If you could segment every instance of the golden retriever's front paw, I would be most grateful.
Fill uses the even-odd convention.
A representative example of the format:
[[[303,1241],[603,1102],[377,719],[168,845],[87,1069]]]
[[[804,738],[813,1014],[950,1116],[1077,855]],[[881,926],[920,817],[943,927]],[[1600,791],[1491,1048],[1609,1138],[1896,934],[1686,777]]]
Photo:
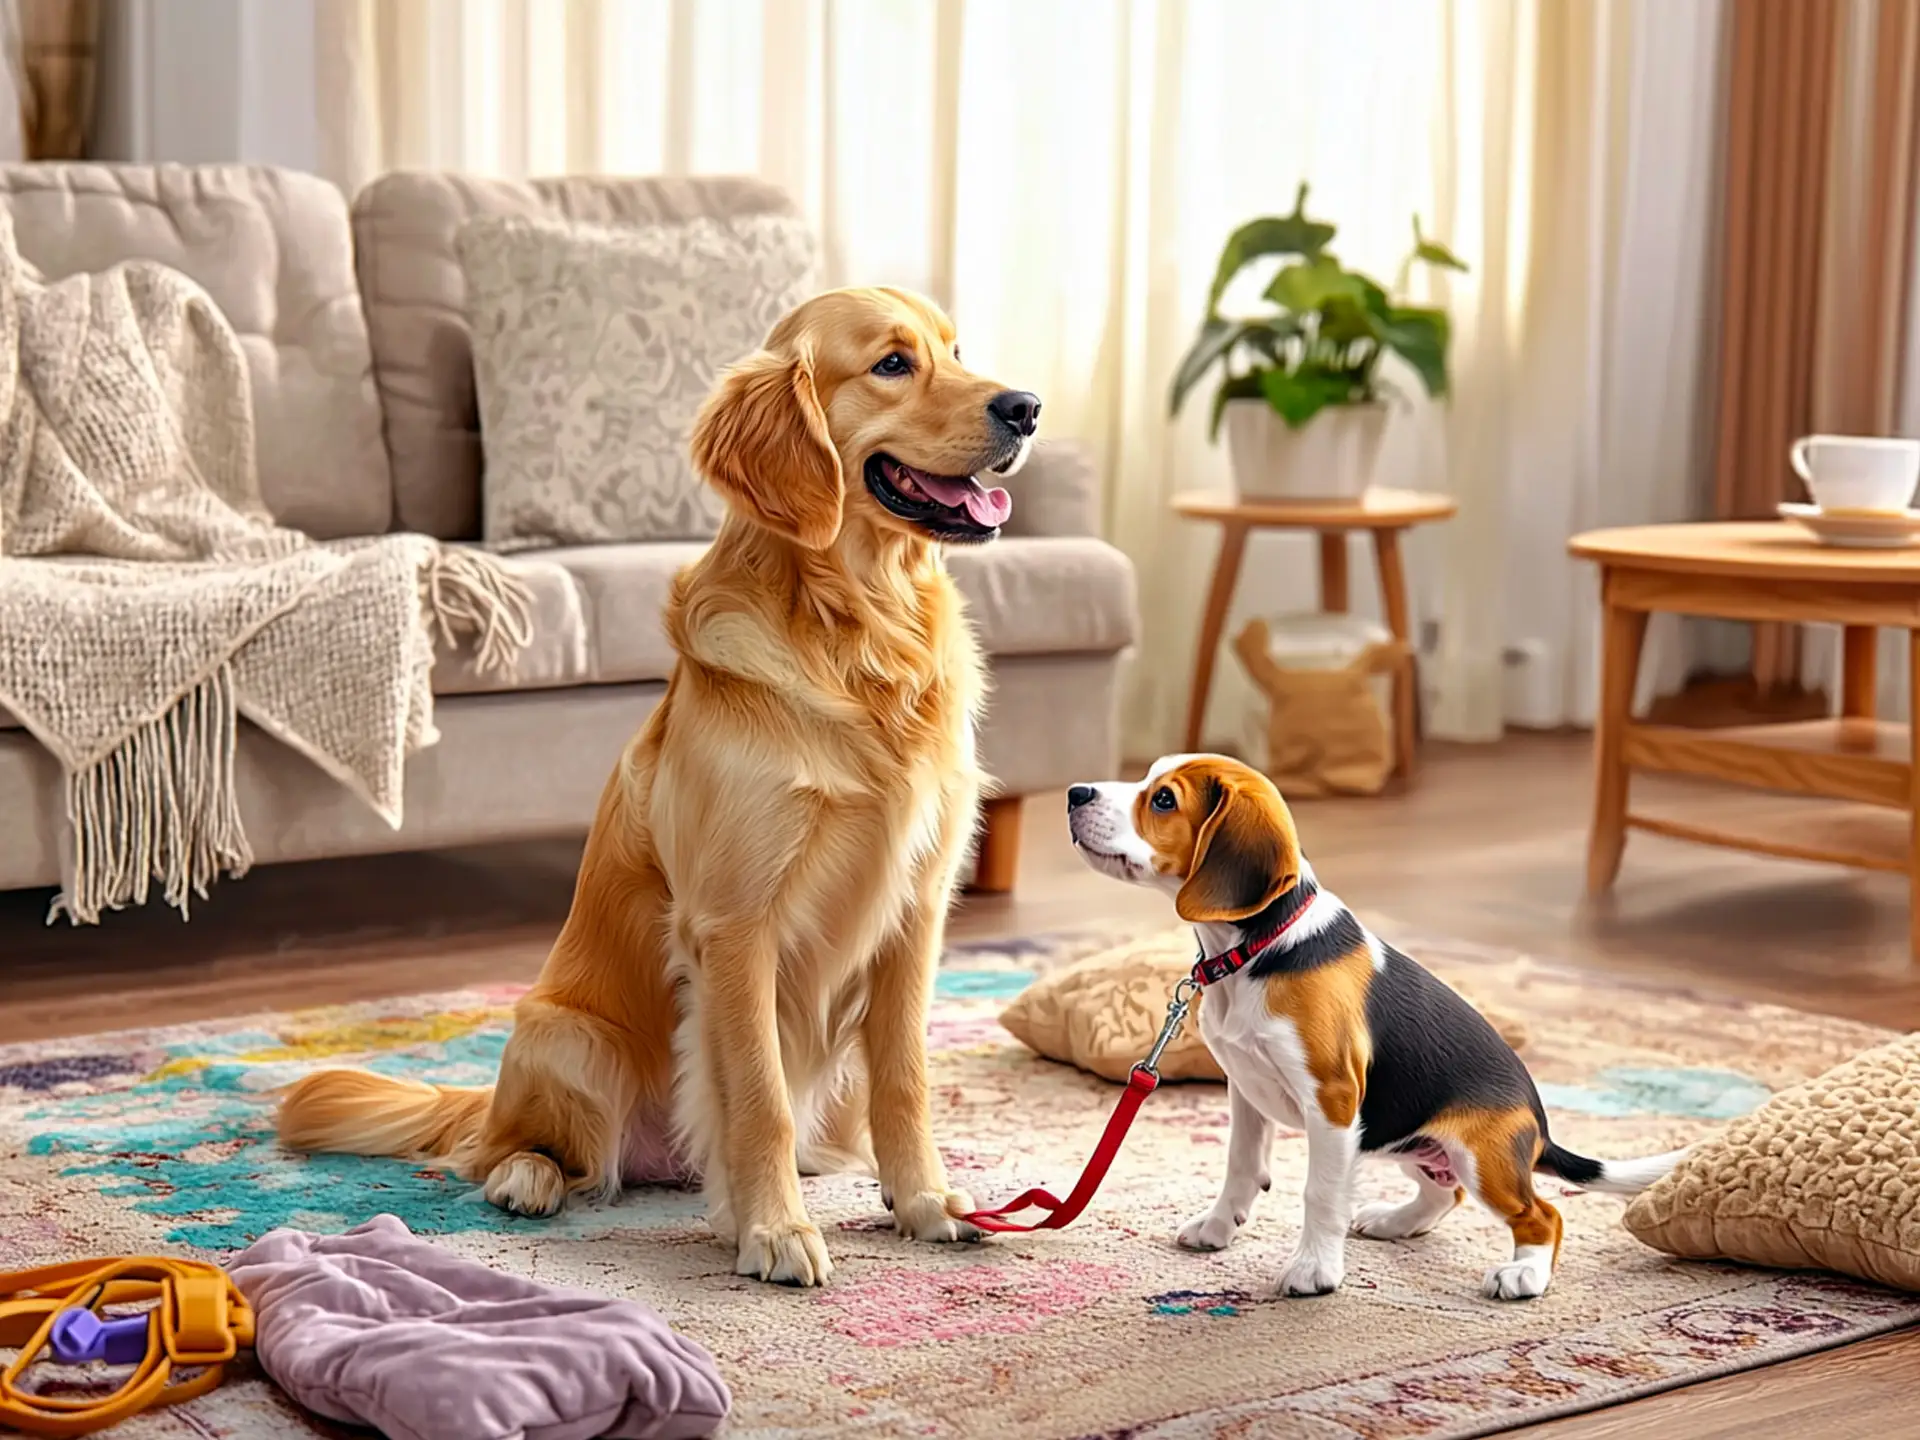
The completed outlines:
[[[983,1234],[977,1227],[960,1218],[977,1208],[965,1192],[938,1190],[925,1190],[896,1198],[893,1209],[898,1232],[909,1238],[936,1243],[972,1242],[980,1240]]]
[[[821,1234],[813,1224],[803,1221],[790,1221],[767,1225],[750,1225],[741,1232],[735,1267],[736,1274],[751,1276],[774,1283],[805,1287],[825,1284],[831,1277],[833,1268]]]
[[[548,1155],[523,1151],[509,1156],[494,1167],[487,1177],[483,1193],[490,1203],[511,1213],[534,1217],[547,1217],[558,1213],[566,1200],[566,1180],[558,1165]]]
[[[1225,1249],[1233,1240],[1244,1222],[1244,1215],[1224,1213],[1215,1204],[1186,1222],[1176,1233],[1175,1242],[1180,1248],[1193,1251],[1208,1252]]]

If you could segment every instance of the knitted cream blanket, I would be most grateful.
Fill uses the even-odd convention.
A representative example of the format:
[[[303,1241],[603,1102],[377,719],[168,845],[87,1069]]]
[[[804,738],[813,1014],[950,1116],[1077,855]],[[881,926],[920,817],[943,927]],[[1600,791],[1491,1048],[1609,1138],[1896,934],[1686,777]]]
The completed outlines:
[[[436,740],[430,682],[437,637],[472,641],[482,669],[511,668],[528,637],[529,596],[491,557],[410,534],[326,544],[273,524],[258,489],[248,366],[232,327],[190,279],[159,264],[136,262],[48,283],[19,258],[9,217],[0,211],[0,701],[64,767],[70,836],[56,912],[93,924],[103,909],[145,902],[151,878],[181,911],[220,874],[242,875],[253,857],[241,824],[235,782],[236,725],[242,715],[349,787],[395,828],[401,824],[405,757]]]

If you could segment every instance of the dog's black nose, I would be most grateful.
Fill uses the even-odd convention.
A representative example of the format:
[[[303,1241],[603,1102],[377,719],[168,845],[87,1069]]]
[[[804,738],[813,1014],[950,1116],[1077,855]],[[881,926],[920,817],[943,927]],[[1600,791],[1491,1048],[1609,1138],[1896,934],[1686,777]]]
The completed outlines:
[[[999,393],[988,404],[989,411],[998,419],[1005,423],[1022,436],[1032,436],[1037,428],[1037,419],[1041,409],[1041,402],[1037,396],[1029,392],[1008,390]]]
[[[1092,786],[1081,784],[1070,786],[1067,792],[1067,805],[1070,812],[1096,799],[1096,792]]]

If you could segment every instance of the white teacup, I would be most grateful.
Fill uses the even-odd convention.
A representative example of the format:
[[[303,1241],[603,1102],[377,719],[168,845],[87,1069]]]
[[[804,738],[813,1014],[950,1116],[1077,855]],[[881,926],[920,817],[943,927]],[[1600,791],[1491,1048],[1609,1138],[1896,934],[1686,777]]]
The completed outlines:
[[[1837,514],[1902,512],[1908,507],[1920,482],[1920,440],[1900,438],[1817,435],[1799,438],[1789,450],[1792,468],[1805,481],[1814,504],[1824,512]]]

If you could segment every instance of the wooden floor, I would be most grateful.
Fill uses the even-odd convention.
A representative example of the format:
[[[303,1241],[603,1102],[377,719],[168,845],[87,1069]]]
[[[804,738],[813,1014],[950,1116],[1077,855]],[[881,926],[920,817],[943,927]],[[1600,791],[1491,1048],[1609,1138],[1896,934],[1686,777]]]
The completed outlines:
[[[1414,790],[1370,800],[1304,802],[1296,807],[1304,841],[1322,879],[1356,907],[1433,930],[1575,962],[1601,972],[1654,975],[1700,989],[1840,1014],[1902,1028],[1920,1028],[1920,971],[1907,958],[1906,892],[1902,881],[1694,847],[1651,836],[1631,836],[1615,902],[1596,911],[1579,901],[1590,783],[1585,738],[1533,735],[1490,747],[1429,746]],[[92,931],[44,926],[47,893],[0,894],[0,1042],[533,977],[567,908],[578,845],[558,842],[265,869],[219,890],[187,926],[157,907],[115,916]],[[1908,1332],[1516,1433],[1563,1439],[1651,1434],[1825,1437],[1912,1433],[1913,1375],[1920,1370],[1920,1332]],[[951,927],[956,938],[992,938],[1116,916],[1171,921],[1164,899],[1092,876],[1067,847],[1060,796],[1029,799],[1020,882],[1013,896],[965,900]],[[1683,783],[1636,779],[1634,803],[1732,827],[1785,828],[1819,803],[1737,795]]]

